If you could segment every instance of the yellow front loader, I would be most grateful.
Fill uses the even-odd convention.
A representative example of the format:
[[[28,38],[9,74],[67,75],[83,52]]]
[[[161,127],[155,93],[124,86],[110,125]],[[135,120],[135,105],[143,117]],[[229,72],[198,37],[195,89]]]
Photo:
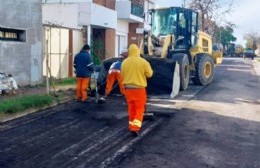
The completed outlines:
[[[198,13],[192,10],[178,7],[154,9],[149,11],[151,18],[151,31],[145,31],[143,40],[140,46],[141,54],[145,57],[147,56],[161,58],[155,61],[163,63],[166,62],[178,62],[179,66],[180,86],[180,90],[187,90],[190,79],[192,80],[194,84],[207,85],[212,82],[214,75],[214,69],[216,65],[221,63],[223,55],[221,51],[212,51],[212,37],[204,32],[198,30]],[[165,70],[157,69],[158,64],[152,66],[158,74],[161,70],[165,74]],[[170,72],[167,76],[171,76]],[[170,77],[169,81],[173,79]]]
[[[148,84],[147,88],[148,94],[171,94],[176,87],[178,91],[187,89],[191,79],[194,84],[199,85],[207,85],[212,82],[214,75],[215,65],[222,63],[222,51],[212,51],[212,38],[207,34],[198,30],[198,13],[192,10],[178,7],[154,9],[149,11],[151,22],[150,20],[151,30],[143,32],[143,39],[140,46],[141,55],[151,64],[154,74],[152,78],[148,80]],[[101,73],[101,77],[99,79],[100,83],[105,81],[104,77],[109,67],[118,58],[112,58],[103,62],[103,69]]]

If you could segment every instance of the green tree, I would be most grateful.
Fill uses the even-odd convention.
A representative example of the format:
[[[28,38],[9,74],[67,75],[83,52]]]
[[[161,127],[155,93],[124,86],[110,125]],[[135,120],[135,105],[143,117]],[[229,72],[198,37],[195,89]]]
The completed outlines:
[[[98,39],[93,39],[91,45],[92,46],[91,53],[93,60],[93,61],[95,65],[100,65],[102,60],[102,58],[104,58],[106,53],[105,50],[105,48],[102,40]]]
[[[222,44],[223,48],[226,49],[228,45],[229,44],[236,41],[236,37],[233,36],[234,31],[232,27],[232,25],[228,25],[224,27],[224,26],[219,27],[216,38],[216,41]]]

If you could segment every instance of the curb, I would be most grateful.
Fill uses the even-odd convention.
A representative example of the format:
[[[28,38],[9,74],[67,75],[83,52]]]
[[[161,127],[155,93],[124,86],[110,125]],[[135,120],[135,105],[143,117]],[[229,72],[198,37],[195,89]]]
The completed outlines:
[[[260,61],[259,63],[260,58],[256,59],[251,63],[253,63],[253,67],[256,74],[257,77],[258,75],[258,80],[260,83]]]

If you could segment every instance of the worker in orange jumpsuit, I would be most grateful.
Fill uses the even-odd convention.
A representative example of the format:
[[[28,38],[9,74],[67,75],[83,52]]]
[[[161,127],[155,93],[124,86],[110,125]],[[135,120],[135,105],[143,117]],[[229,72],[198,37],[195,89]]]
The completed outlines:
[[[89,87],[89,83],[91,75],[94,69],[94,66],[91,55],[89,54],[90,48],[91,47],[87,44],[85,45],[84,45],[81,51],[75,56],[74,61],[74,66],[77,80],[76,97],[78,101],[86,102],[89,101],[87,95],[87,88]]]
[[[126,58],[128,54],[127,52],[124,52],[120,54],[122,57],[123,58],[113,63],[110,67],[109,72],[108,70],[107,81],[105,93],[105,98],[109,95],[112,89],[114,82],[117,80],[120,90],[120,93],[123,95],[125,95],[125,90],[122,77],[121,74],[121,67],[122,61]]]
[[[143,117],[145,111],[146,99],[147,95],[146,94],[147,78],[148,78],[152,77],[153,73],[153,71],[148,61],[147,62],[144,58],[140,57],[140,53],[139,49],[136,44],[131,44],[129,47],[128,56],[122,63],[121,69],[121,73],[123,78],[123,80],[125,87],[125,95],[127,103],[128,108],[129,122],[129,129],[135,137],[136,136],[138,135],[142,125]]]

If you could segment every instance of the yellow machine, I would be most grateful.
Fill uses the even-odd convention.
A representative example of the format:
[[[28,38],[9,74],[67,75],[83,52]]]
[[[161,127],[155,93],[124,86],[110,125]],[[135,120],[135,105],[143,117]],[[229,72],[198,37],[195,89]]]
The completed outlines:
[[[159,57],[163,59],[170,59],[178,62],[180,66],[180,90],[186,90],[188,87],[190,76],[194,84],[206,85],[211,83],[214,75],[214,65],[222,62],[223,55],[221,51],[212,51],[212,38],[207,34],[198,30],[198,13],[189,9],[182,8],[178,7],[171,7],[167,8],[154,9],[150,10],[149,14],[151,15],[151,31],[147,32],[148,31],[144,32],[144,38],[140,46],[141,54],[150,56],[155,57]]]
[[[151,22],[151,31],[144,31],[142,43],[140,45],[141,56],[146,59],[150,63],[154,73],[152,78],[148,80],[148,84],[147,88],[148,94],[170,94],[173,92],[173,88],[180,90],[187,90],[191,78],[194,84],[203,85],[208,85],[213,81],[215,65],[222,62],[222,51],[213,51],[212,46],[212,38],[207,34],[198,30],[198,13],[189,9],[177,7],[167,8],[153,9],[149,11]],[[99,82],[101,83],[105,81],[106,73],[112,63],[118,59],[116,58],[111,58],[111,59],[103,61],[102,71],[100,74]],[[180,67],[176,71],[176,67]],[[177,75],[178,80],[175,79]]]

